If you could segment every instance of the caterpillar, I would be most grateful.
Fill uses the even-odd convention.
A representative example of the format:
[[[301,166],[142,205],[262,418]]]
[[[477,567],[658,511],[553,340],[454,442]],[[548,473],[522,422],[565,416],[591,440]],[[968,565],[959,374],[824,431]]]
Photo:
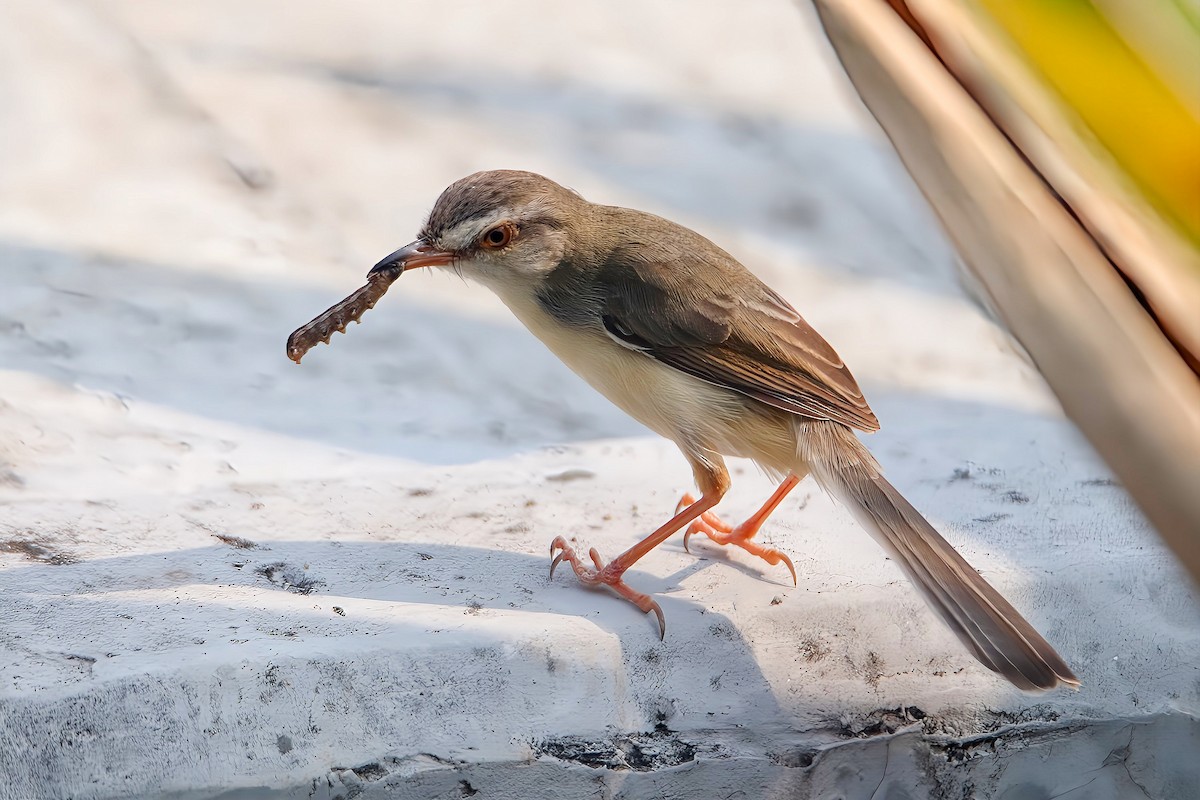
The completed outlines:
[[[335,330],[344,333],[349,322],[360,322],[362,316],[380,300],[394,281],[403,273],[403,268],[370,273],[368,282],[343,300],[295,331],[288,337],[286,349],[288,358],[298,364],[306,353],[319,342],[329,343]]]

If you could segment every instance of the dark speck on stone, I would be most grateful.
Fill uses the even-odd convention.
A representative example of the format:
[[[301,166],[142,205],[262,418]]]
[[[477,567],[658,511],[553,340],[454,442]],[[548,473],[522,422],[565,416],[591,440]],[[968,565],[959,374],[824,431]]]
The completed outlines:
[[[596,476],[593,471],[581,468],[571,468],[557,473],[546,476],[546,480],[556,482],[567,482],[592,478]]]

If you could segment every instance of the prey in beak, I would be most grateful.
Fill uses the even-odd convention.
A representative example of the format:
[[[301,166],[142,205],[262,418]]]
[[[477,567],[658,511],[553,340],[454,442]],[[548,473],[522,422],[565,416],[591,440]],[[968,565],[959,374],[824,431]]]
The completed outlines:
[[[407,269],[450,265],[456,254],[435,248],[423,240],[418,240],[390,254],[379,262],[369,271],[366,284],[343,300],[292,333],[288,338],[286,351],[289,358],[299,364],[306,353],[319,342],[329,343],[334,331],[344,332],[350,322],[360,322],[363,315],[379,301],[393,282]]]
[[[406,270],[422,267],[445,266],[451,264],[455,258],[455,253],[441,250],[421,239],[419,239],[390,254],[376,264],[368,273],[368,277],[379,274],[392,274],[393,279]]]

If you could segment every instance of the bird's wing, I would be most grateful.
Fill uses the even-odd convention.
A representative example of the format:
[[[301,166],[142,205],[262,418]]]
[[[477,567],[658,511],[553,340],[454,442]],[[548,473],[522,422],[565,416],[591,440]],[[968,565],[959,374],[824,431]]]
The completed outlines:
[[[723,386],[785,411],[813,419],[835,421],[865,432],[879,430],[879,424],[849,370],[831,346],[781,297],[725,254],[689,266],[679,263],[682,252],[669,262],[615,257],[604,266],[602,321],[608,333],[617,341],[674,368],[714,384]]]

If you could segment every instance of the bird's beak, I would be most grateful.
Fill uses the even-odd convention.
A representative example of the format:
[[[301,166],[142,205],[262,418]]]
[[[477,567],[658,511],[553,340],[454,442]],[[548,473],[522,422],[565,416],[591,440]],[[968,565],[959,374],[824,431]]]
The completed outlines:
[[[376,274],[386,272],[394,272],[398,273],[411,269],[421,267],[444,266],[450,264],[454,258],[454,254],[440,250],[422,240],[417,240],[393,252],[380,261],[371,269],[369,274]]]

